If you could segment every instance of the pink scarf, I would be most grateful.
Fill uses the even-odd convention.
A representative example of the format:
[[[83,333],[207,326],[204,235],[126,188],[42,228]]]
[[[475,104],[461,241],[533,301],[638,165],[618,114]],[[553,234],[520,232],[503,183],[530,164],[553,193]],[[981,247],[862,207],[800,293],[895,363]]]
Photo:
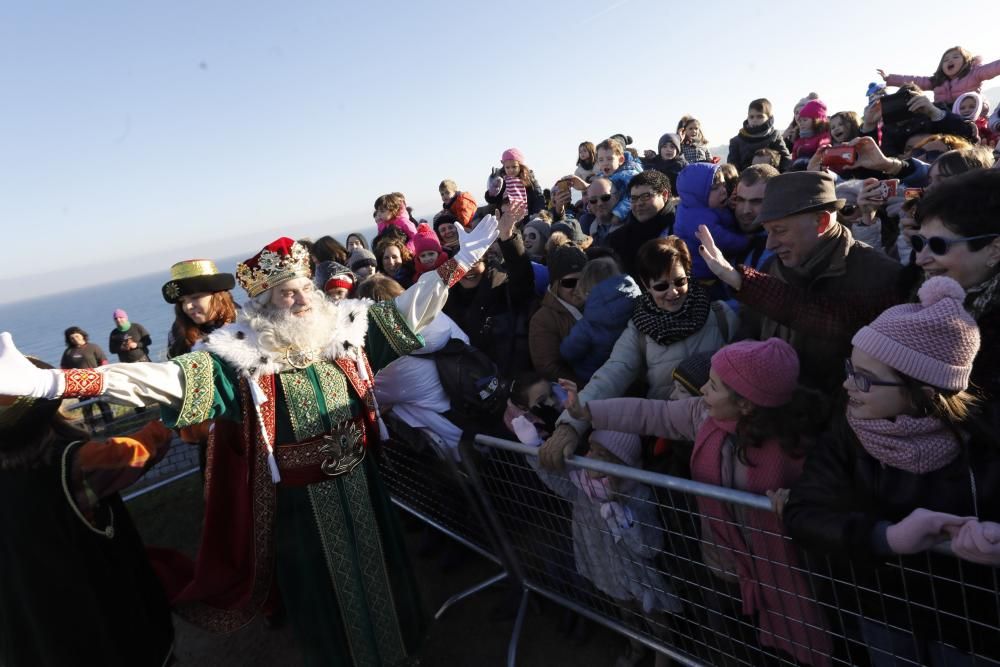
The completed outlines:
[[[938,470],[955,460],[960,452],[960,444],[941,420],[933,417],[918,418],[901,415],[892,420],[884,419],[865,420],[848,417],[848,422],[865,450],[882,464],[915,474],[924,474]]]
[[[745,530],[726,503],[698,496],[698,508],[708,517],[713,535],[703,535],[703,539],[711,540],[725,550],[735,563],[740,582],[743,613],[749,616],[757,615],[758,637],[761,645],[778,648],[802,663],[822,667],[831,665],[832,643],[808,582],[802,574],[795,549],[784,535],[784,528],[780,518],[771,511],[744,509]],[[789,487],[801,473],[802,461],[794,461],[785,456],[776,440],[746,452],[749,463],[745,491],[761,494],[765,491]],[[719,422],[709,417],[698,429],[691,461],[692,479],[722,487],[723,448],[726,438],[736,432],[736,421]]]

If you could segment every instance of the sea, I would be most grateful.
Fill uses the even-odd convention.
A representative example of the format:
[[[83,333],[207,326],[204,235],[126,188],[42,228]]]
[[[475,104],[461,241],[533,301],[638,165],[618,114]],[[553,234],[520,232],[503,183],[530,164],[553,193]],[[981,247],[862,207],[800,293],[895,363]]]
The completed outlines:
[[[64,330],[71,326],[78,326],[88,333],[90,341],[101,347],[111,362],[117,361],[117,356],[108,352],[109,333],[115,328],[113,313],[118,308],[125,309],[131,322],[142,324],[148,331],[152,339],[150,358],[154,361],[166,360],[167,336],[174,319],[174,307],[163,300],[161,288],[170,279],[168,266],[161,270],[150,274],[7,304],[0,305],[0,331],[10,332],[17,347],[23,354],[35,356],[57,367],[66,348]],[[236,265],[246,256],[234,256],[215,260],[220,271],[234,273]],[[245,296],[237,285],[234,294],[238,301]]]
[[[76,325],[88,333],[90,341],[101,347],[112,364],[119,359],[108,351],[109,335],[115,327],[113,312],[120,308],[126,311],[131,322],[142,324],[151,335],[150,359],[154,361],[166,361],[167,337],[174,320],[174,307],[163,300],[161,288],[170,278],[168,264],[153,273],[68,291],[0,305],[0,331],[10,332],[17,348],[25,355],[35,356],[57,368],[66,348],[64,330]],[[237,264],[250,256],[252,252],[214,260],[220,271],[234,273]],[[369,227],[335,234],[342,243],[350,233],[360,233],[370,240],[373,230]],[[232,292],[238,304],[246,299],[246,294],[238,285]]]

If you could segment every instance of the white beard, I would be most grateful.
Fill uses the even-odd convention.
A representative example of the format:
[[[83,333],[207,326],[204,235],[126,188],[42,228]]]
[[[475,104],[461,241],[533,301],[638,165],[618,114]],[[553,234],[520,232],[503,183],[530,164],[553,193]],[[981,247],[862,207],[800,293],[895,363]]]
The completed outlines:
[[[233,367],[254,378],[289,369],[286,354],[289,348],[316,355],[317,359],[332,360],[345,357],[356,361],[364,345],[368,322],[368,309],[373,303],[369,300],[344,300],[335,303],[328,300],[318,291],[309,296],[310,311],[300,316],[292,315],[290,311],[280,311],[271,306],[268,292],[245,303],[236,322],[212,333],[195,346],[196,350],[203,349],[217,355]]]

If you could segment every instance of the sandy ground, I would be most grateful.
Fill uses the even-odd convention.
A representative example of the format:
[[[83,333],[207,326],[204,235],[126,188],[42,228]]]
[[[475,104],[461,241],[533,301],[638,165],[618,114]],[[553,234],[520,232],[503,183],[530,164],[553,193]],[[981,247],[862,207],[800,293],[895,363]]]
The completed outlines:
[[[489,666],[506,664],[507,650],[513,627],[513,614],[501,613],[513,606],[511,590],[500,585],[479,593],[449,609],[440,620],[432,622],[420,656],[422,666]],[[244,666],[269,665],[295,666],[303,663],[288,625],[274,630],[260,619],[240,631],[226,636],[210,635],[175,617],[177,635],[176,654],[180,665]],[[535,599],[527,616],[518,651],[518,665],[565,667],[611,665],[624,648],[624,640],[604,628],[589,623],[573,638],[560,634],[557,628],[565,615],[562,609]],[[454,594],[499,572],[498,566],[470,552],[447,548],[450,540],[438,534],[429,535],[415,519],[404,517],[408,545],[429,615]],[[172,546],[192,554],[196,550],[200,529],[202,508],[200,476],[195,475],[131,501],[130,509],[148,545]],[[437,553],[419,555],[429,540],[437,546]],[[652,664],[651,658],[641,664]]]

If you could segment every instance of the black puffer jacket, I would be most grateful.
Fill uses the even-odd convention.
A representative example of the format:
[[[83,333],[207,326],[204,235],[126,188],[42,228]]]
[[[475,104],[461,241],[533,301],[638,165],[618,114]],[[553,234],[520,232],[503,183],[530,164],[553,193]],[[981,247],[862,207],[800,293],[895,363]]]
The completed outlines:
[[[780,157],[779,171],[785,171],[791,162],[791,155],[779,131],[773,127],[773,119],[769,118],[765,124],[751,129],[745,120],[743,128],[730,142],[727,162],[736,166],[740,172],[751,165],[756,150],[767,148],[777,151]]]
[[[912,629],[919,638],[946,641],[966,651],[970,650],[969,625],[965,619],[971,618],[976,651],[997,658],[1000,654],[1000,614],[997,607],[995,570],[934,552],[901,557],[879,553],[875,534],[880,522],[896,523],[918,508],[993,521],[1000,521],[1000,443],[997,436],[978,418],[967,423],[965,451],[956,461],[932,473],[918,475],[883,465],[864,450],[843,416],[835,421],[828,437],[808,453],[803,474],[793,487],[783,515],[788,534],[809,552],[813,570],[830,568],[835,584],[820,595],[831,595],[848,614],[860,610],[869,618]]]
[[[531,365],[527,341],[529,307],[534,298],[534,274],[519,233],[515,233],[508,241],[500,241],[500,247],[504,260],[502,265],[487,264],[486,272],[476,287],[466,287],[462,280],[452,287],[443,311],[456,322],[469,337],[472,345],[490,356],[497,364],[501,374],[507,377]]]

